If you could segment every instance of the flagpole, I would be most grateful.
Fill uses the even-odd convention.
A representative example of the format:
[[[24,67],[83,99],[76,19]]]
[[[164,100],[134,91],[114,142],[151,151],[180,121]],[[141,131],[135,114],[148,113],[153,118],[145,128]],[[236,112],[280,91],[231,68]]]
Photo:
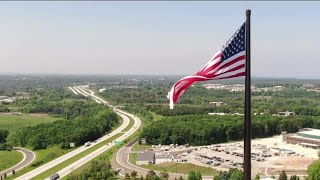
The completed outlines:
[[[247,9],[249,10],[246,10],[246,23],[245,27],[246,31],[245,34],[246,56],[245,73],[246,71],[245,80],[245,115],[244,136],[244,180],[251,180],[251,75],[250,58],[251,60],[250,53],[250,22],[251,10]]]

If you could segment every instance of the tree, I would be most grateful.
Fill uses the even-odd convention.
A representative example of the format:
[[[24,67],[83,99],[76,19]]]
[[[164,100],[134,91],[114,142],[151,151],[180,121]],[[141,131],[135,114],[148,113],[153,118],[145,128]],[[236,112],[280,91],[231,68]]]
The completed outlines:
[[[8,178],[7,177],[7,174],[5,172],[4,174],[4,179]]]
[[[260,180],[260,178],[259,174],[256,174],[255,179],[256,180]]]
[[[169,178],[169,174],[166,172],[161,172],[160,175],[161,179],[168,179]]]
[[[193,171],[189,171],[188,176],[188,180],[197,180],[197,176],[195,172]]]
[[[152,176],[151,180],[162,180],[158,177],[160,176],[155,175],[153,176]]]
[[[5,129],[0,129],[0,144],[5,143],[9,133],[9,131]]]
[[[196,174],[196,176],[197,180],[202,180],[202,177],[200,172],[198,171]]]
[[[296,175],[292,175],[290,178],[290,180],[299,180],[299,177]]]
[[[148,172],[146,176],[146,180],[151,180],[154,175],[156,175],[156,173],[152,170],[148,171]]]
[[[180,176],[178,180],[184,180],[182,176]]]
[[[130,174],[131,178],[134,180],[135,180],[137,175],[137,171],[132,171]]]
[[[315,161],[309,166],[307,171],[308,173],[308,180],[316,180],[320,179],[320,160],[317,160]]]
[[[221,178],[218,174],[217,176],[214,176],[213,180],[221,180]]]
[[[233,170],[233,172],[229,172],[231,175],[230,180],[239,180],[243,179],[243,172],[240,170],[237,169]]]
[[[125,179],[130,179],[130,175],[127,173],[125,173]]]
[[[278,180],[288,180],[288,178],[284,170],[280,173]]]

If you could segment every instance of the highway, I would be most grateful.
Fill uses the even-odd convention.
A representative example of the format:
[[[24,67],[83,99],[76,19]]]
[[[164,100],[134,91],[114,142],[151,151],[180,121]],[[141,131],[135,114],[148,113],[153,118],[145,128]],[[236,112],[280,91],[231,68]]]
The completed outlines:
[[[60,178],[64,177],[73,171],[101,154],[116,145],[114,142],[108,144],[85,156],[59,171],[57,173],[59,174]],[[137,131],[141,124],[141,120],[133,115],[131,114],[116,108],[113,108],[114,111],[123,118],[127,121],[129,121],[129,119],[127,116],[131,117],[134,121],[134,123],[133,127],[117,139],[118,140],[122,141]],[[74,88],[77,92],[83,95],[91,96],[94,99],[108,105],[109,107],[113,107],[111,105],[101,98],[94,95],[94,94],[95,93],[90,90],[86,89],[85,90],[86,86],[79,86],[75,88]]]
[[[16,147],[14,149],[22,153],[23,154],[23,158],[19,163],[12,167],[0,173],[0,177],[4,175],[5,172],[8,175],[12,174],[12,171],[15,170],[15,172],[16,172],[30,164],[35,158],[36,156],[34,152],[24,148]]]
[[[128,117],[127,116],[122,114],[119,112],[117,112],[123,119],[124,120],[121,126],[116,129],[110,133],[98,139],[96,143],[92,143],[92,145],[88,147],[82,146],[70,152],[51,161],[27,173],[15,179],[18,180],[23,180],[30,179],[56,166],[64,161],[68,160],[68,159],[73,157],[82,152],[95,145],[96,144],[108,139],[109,138],[123,131],[128,125],[130,121]],[[71,88],[73,89],[78,93],[84,95],[86,92],[77,88]],[[103,103],[105,102],[104,100],[100,98],[102,100],[99,100]],[[86,96],[88,96],[87,93]]]

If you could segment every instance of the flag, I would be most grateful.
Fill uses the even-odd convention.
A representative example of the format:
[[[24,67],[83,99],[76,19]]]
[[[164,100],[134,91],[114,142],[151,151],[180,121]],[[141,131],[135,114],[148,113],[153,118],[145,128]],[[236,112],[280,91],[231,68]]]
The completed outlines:
[[[243,76],[245,76],[245,22],[226,43],[213,57],[199,72],[194,75],[185,77],[176,82],[168,93],[168,96],[170,109],[173,109],[174,103],[176,103],[180,96],[194,83],[198,81],[202,81],[224,79],[233,78]]]

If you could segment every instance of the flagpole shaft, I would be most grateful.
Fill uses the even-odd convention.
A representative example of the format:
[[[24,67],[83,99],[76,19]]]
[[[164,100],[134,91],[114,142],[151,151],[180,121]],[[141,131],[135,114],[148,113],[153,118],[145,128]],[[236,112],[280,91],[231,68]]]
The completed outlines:
[[[245,42],[246,48],[246,61],[245,70],[246,74],[245,79],[245,114],[244,141],[244,180],[251,180],[251,68],[250,59],[251,61],[250,52],[250,22],[251,10],[246,10],[246,32],[245,36],[246,36]]]

